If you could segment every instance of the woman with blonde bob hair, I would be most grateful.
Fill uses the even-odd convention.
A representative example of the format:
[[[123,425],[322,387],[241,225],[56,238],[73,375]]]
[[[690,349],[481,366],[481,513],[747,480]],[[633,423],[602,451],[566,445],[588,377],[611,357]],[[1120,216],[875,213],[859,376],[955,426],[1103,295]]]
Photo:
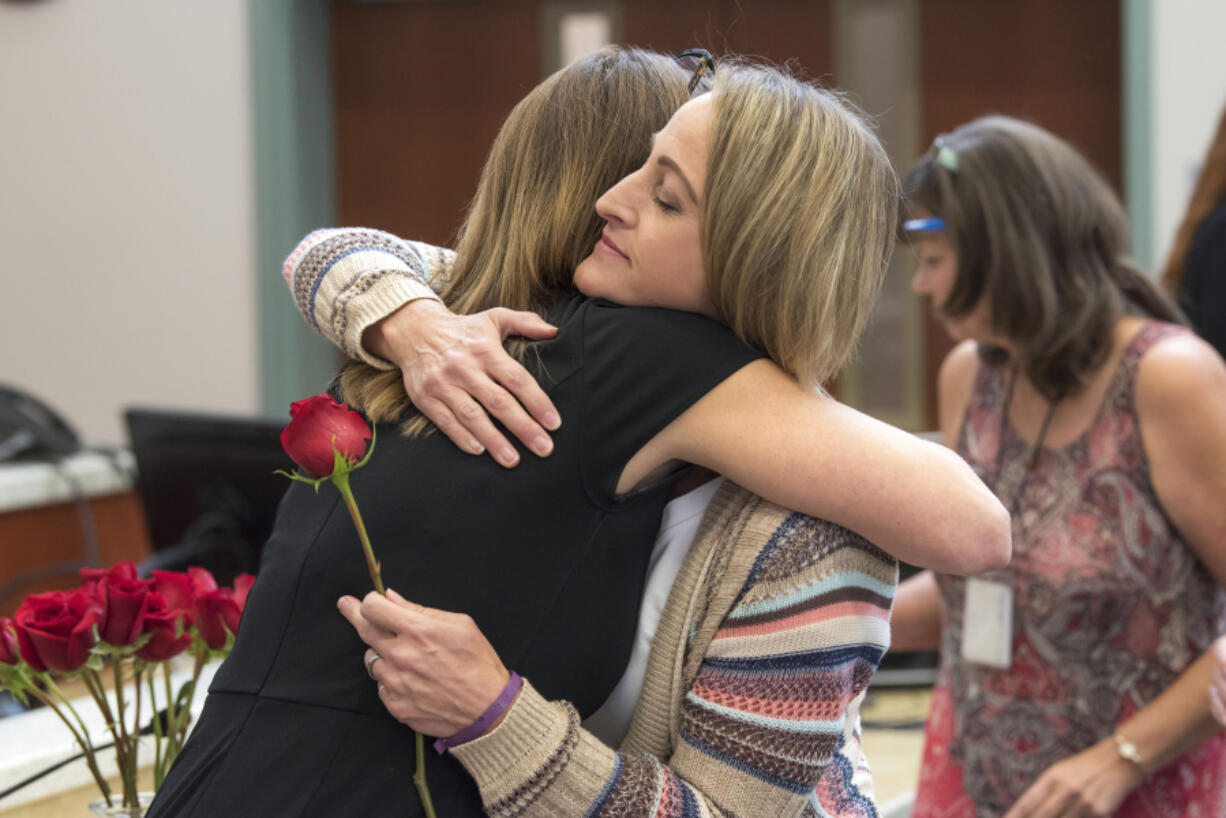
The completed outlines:
[[[1009,550],[1003,511],[957,458],[813,394],[729,330],[707,288],[702,233],[725,222],[702,203],[724,184],[772,183],[783,172],[819,184],[832,168],[841,180],[815,207],[872,240],[874,263],[851,258],[850,244],[824,263],[810,254],[825,238],[780,236],[763,211],[742,210],[738,227],[776,232],[755,283],[728,267],[715,279],[732,287],[770,288],[831,265],[832,293],[810,293],[813,309],[842,309],[878,286],[897,207],[897,188],[872,134],[836,99],[765,68],[722,70],[716,95],[687,102],[656,135],[648,161],[600,197],[587,259],[538,246],[537,267],[506,259],[501,282],[464,252],[528,246],[499,232],[556,190],[517,177],[538,161],[504,151],[566,152],[571,133],[603,134],[563,119],[559,136],[532,135],[566,84],[553,77],[512,112],[494,148],[443,293],[475,311],[513,292],[557,324],[557,335],[520,352],[563,418],[552,454],[507,471],[488,458],[467,459],[442,435],[400,434],[406,415],[372,410],[357,370],[346,377],[346,392],[384,427],[377,452],[354,481],[391,593],[339,602],[345,620],[330,610],[338,596],[363,586],[347,520],[303,492],[287,495],[230,659],[218,673],[196,735],[158,797],[166,815],[216,814],[259,791],[262,815],[346,814],[387,815],[413,812],[411,735],[397,720],[440,739],[426,766],[441,814],[689,814],[798,815],[818,807],[831,814],[872,815],[871,794],[861,791],[850,704],[865,686],[882,653],[896,564],[878,545],[951,570],[977,570],[1003,563]],[[366,230],[310,236],[287,263],[290,282],[321,326],[347,327],[353,297],[407,284],[393,273],[429,269],[449,254]],[[781,343],[766,312],[785,307],[771,297],[726,319],[797,367],[847,354],[840,341],[816,352]],[[652,543],[667,496],[688,473],[684,462],[715,468],[732,479],[703,485],[674,529],[688,534],[653,554]],[[778,126],[766,139],[721,131],[712,98],[734,107],[760,87],[773,94]],[[799,113],[816,135],[858,150],[832,157],[813,146],[792,160],[784,143],[803,141],[785,123]],[[605,106],[612,96],[589,88],[590,98],[561,98],[562,110],[610,127],[623,113]],[[788,161],[707,182],[708,171],[772,144]],[[643,53],[608,49],[562,71],[611,76]],[[656,122],[620,143],[639,163]],[[731,481],[792,507],[855,527],[857,532],[771,504]],[[880,197],[858,201],[841,187],[879,183]],[[288,771],[269,742],[297,741]],[[551,265],[573,264],[580,294]]]
[[[969,578],[924,572],[900,585],[892,625],[895,650],[941,649],[942,666],[928,722],[915,818],[1050,818],[1111,815],[1127,818],[1225,814],[1226,745],[1210,712],[1211,644],[1226,624],[1226,510],[1226,368],[1210,347],[1183,327],[1178,309],[1127,257],[1127,223],[1123,209],[1103,178],[1066,142],[1034,125],[1004,116],[980,118],[941,137],[907,178],[918,263],[912,289],[931,297],[939,319],[960,343],[943,363],[938,383],[942,433],[1012,512],[1014,555],[1008,567]]]

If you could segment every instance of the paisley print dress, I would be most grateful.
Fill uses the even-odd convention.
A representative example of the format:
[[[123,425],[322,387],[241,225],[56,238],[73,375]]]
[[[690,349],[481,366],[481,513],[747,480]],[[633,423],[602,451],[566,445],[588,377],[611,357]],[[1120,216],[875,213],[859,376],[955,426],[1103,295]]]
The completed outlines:
[[[1006,418],[1006,373],[981,364],[959,434],[958,451],[1005,503],[1017,502],[1013,523],[1013,559],[1007,568],[983,576],[1013,591],[1012,666],[1004,671],[960,660],[966,580],[938,574],[946,620],[942,632],[942,666],[927,724],[921,778],[913,818],[975,818],[1001,815],[1047,767],[1112,735],[1117,727],[1173,683],[1226,626],[1226,595],[1161,509],[1151,482],[1135,404],[1136,375],[1142,355],[1158,341],[1186,329],[1149,321],[1127,346],[1096,416],[1082,436],[1066,447],[1040,449],[1028,478],[1023,478],[1033,446],[1019,437]],[[1151,776],[1115,812],[1123,818],[1208,818],[1226,815],[1226,741],[1221,734]]]

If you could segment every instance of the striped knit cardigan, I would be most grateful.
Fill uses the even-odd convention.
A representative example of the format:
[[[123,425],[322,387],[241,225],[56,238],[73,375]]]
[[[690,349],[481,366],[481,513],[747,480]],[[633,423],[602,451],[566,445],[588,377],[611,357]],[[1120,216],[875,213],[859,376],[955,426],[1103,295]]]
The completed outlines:
[[[788,511],[726,481],[712,501],[671,590],[652,644],[644,682],[628,735],[617,751],[584,731],[570,704],[545,700],[528,682],[498,728],[451,751],[477,781],[488,814],[495,816],[771,816],[877,816],[869,774],[859,747],[856,706],[889,643],[888,615],[897,579],[897,561],[855,534],[832,523]],[[351,354],[388,367],[360,351],[361,330],[412,298],[425,297],[450,259],[443,251],[369,230],[313,232],[286,261],[285,276],[306,319]]]

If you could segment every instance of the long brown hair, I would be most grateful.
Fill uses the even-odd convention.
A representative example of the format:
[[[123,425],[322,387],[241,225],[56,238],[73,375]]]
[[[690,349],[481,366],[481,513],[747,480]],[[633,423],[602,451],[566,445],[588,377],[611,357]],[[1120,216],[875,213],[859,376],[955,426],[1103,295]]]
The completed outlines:
[[[986,297],[993,330],[1019,347],[1018,367],[1045,398],[1055,401],[1085,385],[1110,352],[1114,325],[1123,314],[1135,313],[1182,324],[1179,308],[1127,257],[1128,224],[1122,205],[1101,175],[1071,146],[1038,126],[1000,115],[976,119],[941,137],[907,176],[905,186],[912,205],[945,220],[945,232],[957,252],[957,278],[941,310],[952,317],[964,317]],[[1006,360],[999,348],[981,345],[981,353],[991,364]]]
[[[833,377],[854,349],[875,303],[894,245],[900,198],[900,184],[884,150],[862,117],[836,93],[796,79],[774,67],[722,61],[714,79],[714,113],[702,225],[702,248],[707,282],[720,317],[744,340],[756,346],[807,387],[814,388]]]
[[[1177,232],[1160,281],[1172,295],[1177,293],[1181,285],[1191,245],[1201,224],[1212,209],[1226,198],[1226,108],[1224,108],[1214,137],[1207,154],[1182,222]]]
[[[458,240],[456,260],[440,297],[452,311],[466,315],[497,306],[542,312],[554,294],[573,288],[573,270],[599,240],[604,221],[595,213],[594,201],[616,182],[642,165],[649,154],[651,137],[690,96],[686,86],[690,76],[673,58],[644,50],[611,46],[585,57],[556,72],[533,89],[508,115],[490,150]],[[402,417],[411,407],[399,371],[382,371],[363,363],[350,363],[340,376],[342,398],[378,422]],[[405,432],[413,435],[429,427],[420,416],[407,422]],[[523,343],[512,350],[522,355]]]

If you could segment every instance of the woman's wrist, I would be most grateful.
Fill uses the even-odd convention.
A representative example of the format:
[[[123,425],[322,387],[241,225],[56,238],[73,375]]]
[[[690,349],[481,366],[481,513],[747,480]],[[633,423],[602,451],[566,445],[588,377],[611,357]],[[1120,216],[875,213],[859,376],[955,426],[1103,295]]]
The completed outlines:
[[[434,743],[434,749],[441,755],[449,749],[467,743],[488,733],[497,727],[503,720],[519,694],[523,683],[522,678],[514,671],[510,671],[508,680],[501,691],[487,709],[470,724],[449,737],[438,738]]]

